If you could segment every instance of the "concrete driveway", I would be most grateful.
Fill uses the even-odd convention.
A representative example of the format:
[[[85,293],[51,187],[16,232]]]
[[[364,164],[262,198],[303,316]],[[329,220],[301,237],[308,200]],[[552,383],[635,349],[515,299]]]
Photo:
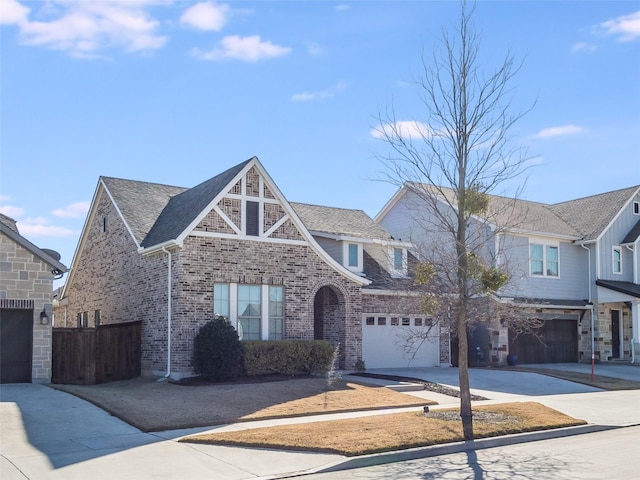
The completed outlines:
[[[344,457],[336,455],[184,444],[174,441],[180,436],[208,429],[148,433],[143,433],[91,404],[71,395],[37,384],[0,385],[0,476],[1,480],[82,479],[100,480],[154,478],[240,480],[301,472],[344,461]],[[489,402],[534,400],[593,424],[613,426],[640,424],[640,390],[615,392],[608,392],[536,374],[504,370],[470,369],[472,391],[490,398]],[[430,368],[423,369],[384,370],[385,373],[419,378],[456,387],[458,371],[454,368]],[[299,418],[279,421],[283,423],[324,420],[326,416],[317,419]],[[442,401],[454,407],[458,401],[453,397],[442,396]],[[331,418],[342,418],[363,414],[338,414]],[[429,399],[431,392],[413,392]],[[252,424],[243,424],[241,428],[250,428]]]

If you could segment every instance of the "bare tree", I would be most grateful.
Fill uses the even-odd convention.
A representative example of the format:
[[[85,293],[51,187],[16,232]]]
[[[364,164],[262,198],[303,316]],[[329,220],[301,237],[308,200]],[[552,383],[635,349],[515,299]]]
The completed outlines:
[[[461,404],[460,410],[465,440],[473,439],[473,424],[469,386],[467,326],[475,320],[500,313],[480,299],[502,287],[510,279],[506,265],[491,257],[491,246],[503,228],[512,227],[516,218],[515,202],[504,198],[498,203],[491,194],[507,182],[520,176],[526,169],[526,149],[511,146],[509,135],[511,127],[528,111],[512,113],[511,82],[521,67],[509,53],[495,71],[486,75],[479,59],[480,40],[471,22],[475,8],[463,1],[458,25],[453,34],[445,30],[431,57],[422,56],[421,70],[415,81],[423,110],[421,121],[399,122],[393,107],[378,115],[377,135],[390,147],[387,153],[378,156],[385,166],[384,180],[407,189],[420,206],[414,210],[414,223],[420,223],[428,240],[423,246],[421,263],[416,273],[416,280],[423,285],[438,285],[437,293],[425,295],[425,307],[451,319],[451,327],[459,340],[458,357]],[[506,314],[504,318],[517,318]]]

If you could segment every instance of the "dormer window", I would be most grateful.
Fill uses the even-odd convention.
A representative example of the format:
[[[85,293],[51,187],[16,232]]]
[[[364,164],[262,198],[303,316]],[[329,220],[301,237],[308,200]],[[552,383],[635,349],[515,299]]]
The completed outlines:
[[[389,253],[389,269],[391,274],[395,277],[406,276],[407,272],[407,250],[403,248],[397,247],[391,247]]]
[[[361,273],[363,270],[363,249],[362,244],[345,242],[343,250],[343,256],[344,260],[343,265],[353,272]]]

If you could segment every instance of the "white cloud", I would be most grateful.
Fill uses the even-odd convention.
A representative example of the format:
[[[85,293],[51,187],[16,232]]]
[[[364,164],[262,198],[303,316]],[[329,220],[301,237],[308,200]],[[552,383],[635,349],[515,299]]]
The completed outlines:
[[[11,205],[7,205],[3,206],[0,206],[0,213],[4,214],[5,215],[14,219],[20,216],[24,213],[24,209],[20,207],[10,206]]]
[[[349,10],[350,6],[346,4],[340,4],[335,6],[335,11],[341,12],[344,11]]]
[[[30,11],[20,10],[17,6],[15,0],[0,0],[9,3],[13,17],[19,17],[17,24],[20,30],[20,37],[23,44],[38,46],[69,52],[73,56],[81,58],[96,58],[101,50],[114,47],[121,48],[129,52],[153,51],[166,44],[167,38],[156,33],[160,23],[151,17],[145,9],[149,4],[144,0],[125,2],[110,0],[82,2],[53,0],[44,4],[38,14],[47,20],[29,20],[27,15]]]
[[[48,225],[41,223],[34,223],[18,222],[18,228],[21,235],[32,237],[67,237],[76,235],[76,232],[67,228]]]
[[[335,86],[321,91],[311,92],[306,92],[295,94],[291,97],[291,101],[308,101],[321,100],[333,97],[338,93],[345,90],[348,86],[345,82],[340,82]]]
[[[393,124],[387,124],[376,127],[370,131],[370,135],[375,138],[383,139],[387,136],[392,137],[398,137],[410,139],[416,139],[435,136],[434,132],[430,128],[427,124],[415,121],[400,121]]]
[[[543,139],[559,136],[570,135],[584,132],[584,128],[579,126],[573,125],[563,125],[565,126],[552,127],[543,129],[533,136],[534,138]]]
[[[228,21],[229,5],[219,5],[209,2],[204,2],[193,5],[184,12],[180,19],[180,23],[184,25],[198,30],[209,31],[220,31]]]
[[[192,50],[192,54],[196,57],[203,60],[214,61],[228,59],[235,59],[250,62],[254,62],[266,58],[273,58],[287,55],[292,49],[288,47],[279,46],[267,41],[262,41],[259,35],[244,37],[235,35],[224,37],[221,41],[218,47],[204,53],[198,49]]]
[[[19,24],[27,20],[30,9],[22,5],[17,0],[0,0],[0,24]]]
[[[65,218],[77,218],[84,217],[89,210],[90,206],[90,201],[84,201],[82,202],[77,202],[69,205],[61,209],[52,210],[52,214],[58,217]]]
[[[571,51],[573,53],[578,53],[583,52],[588,53],[592,53],[596,51],[598,47],[596,45],[587,43],[585,42],[578,42],[572,46]]]
[[[627,15],[618,17],[604,22],[599,25],[599,29],[604,31],[607,34],[617,36],[619,41],[632,41],[640,39],[640,11],[638,11]]]

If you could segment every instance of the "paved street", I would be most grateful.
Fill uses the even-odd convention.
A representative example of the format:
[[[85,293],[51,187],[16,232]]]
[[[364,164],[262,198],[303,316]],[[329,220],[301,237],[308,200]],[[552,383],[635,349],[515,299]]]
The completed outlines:
[[[448,480],[546,480],[583,480],[626,479],[637,478],[640,470],[640,457],[638,453],[638,441],[640,437],[640,426],[636,426],[582,435],[493,448],[431,457],[364,468],[303,476],[305,480],[325,480],[332,479],[351,480],[376,479],[415,480],[437,479]]]
[[[175,441],[182,436],[209,430],[233,430],[278,424],[307,422],[392,412],[365,412],[285,419],[176,431],[144,433],[77,397],[38,384],[15,384],[0,386],[0,479],[5,480],[83,479],[99,480],[155,478],[237,480],[264,478],[278,478],[297,473],[318,472],[331,466],[358,463],[364,466],[405,459],[406,451],[351,459],[337,455],[186,444]],[[424,460],[396,463],[378,470],[352,470],[330,474],[330,478],[549,478],[557,471],[574,472],[573,464],[582,458],[586,466],[584,472],[568,478],[633,478],[628,472],[638,468],[637,441],[640,433],[637,427],[610,429],[617,426],[640,425],[640,390],[610,392],[537,374],[506,370],[472,369],[470,373],[472,391],[491,399],[480,403],[497,403],[507,401],[536,401],[588,422],[589,427],[577,427],[579,432],[607,429],[597,433],[576,435],[556,440],[531,441],[535,439],[567,434],[576,430],[543,432],[480,440],[471,446],[463,444],[424,448],[412,452],[413,458],[432,455]],[[392,374],[422,378],[455,387],[457,383],[457,368],[432,368],[397,370]],[[435,399],[442,404],[438,408],[456,406],[459,401],[455,398],[421,390],[409,392],[419,397]],[[623,374],[640,379],[640,367],[618,366]],[[602,476],[603,469],[607,464],[611,475]],[[479,445],[490,448],[475,450]]]

